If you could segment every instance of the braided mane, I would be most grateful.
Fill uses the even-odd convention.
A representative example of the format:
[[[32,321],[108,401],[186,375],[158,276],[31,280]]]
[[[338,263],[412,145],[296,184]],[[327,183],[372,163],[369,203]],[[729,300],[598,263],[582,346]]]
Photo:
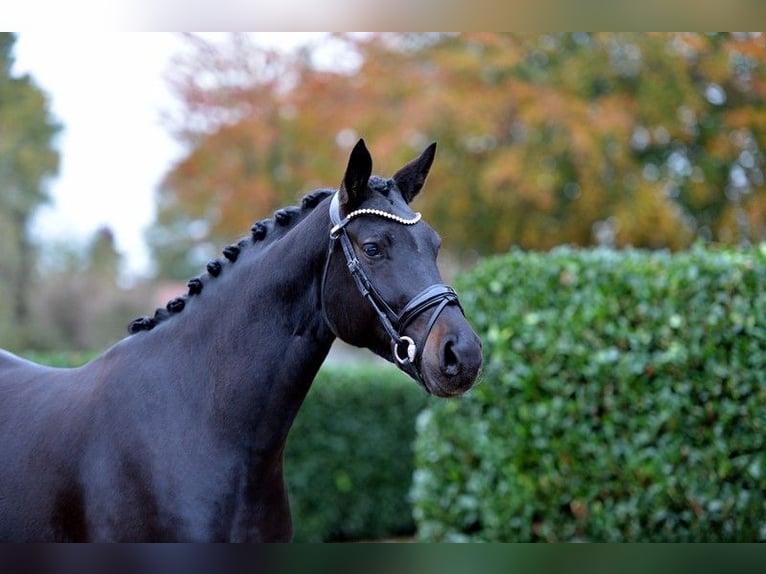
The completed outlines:
[[[272,218],[262,220],[253,224],[250,236],[243,238],[236,243],[226,246],[222,251],[224,258],[212,260],[206,265],[206,273],[187,282],[188,294],[173,298],[166,306],[158,308],[152,316],[143,316],[132,321],[128,326],[129,335],[150,330],[173,315],[182,312],[189,298],[200,294],[207,283],[219,276],[226,266],[236,263],[243,249],[262,248],[276,241],[303,219],[320,203],[336,191],[333,189],[318,189],[304,196],[299,206],[292,206],[276,210]]]

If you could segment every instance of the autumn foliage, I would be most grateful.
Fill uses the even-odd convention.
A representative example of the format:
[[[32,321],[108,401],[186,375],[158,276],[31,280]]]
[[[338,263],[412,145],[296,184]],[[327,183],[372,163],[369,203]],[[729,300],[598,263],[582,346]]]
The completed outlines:
[[[260,47],[250,36],[236,35],[216,45],[190,36],[190,51],[174,65],[170,78],[185,112],[172,121],[178,137],[188,144],[188,153],[168,175],[159,193],[159,214],[149,238],[163,274],[185,276],[226,242],[246,232],[250,223],[316,187],[337,185],[351,145],[361,136],[370,143],[379,173],[388,174],[434,140],[440,145],[428,189],[416,206],[443,235],[445,247],[462,256],[507,251],[511,246],[544,250],[560,244],[683,248],[698,240],[738,244],[762,241],[766,235],[766,195],[763,172],[766,137],[766,37],[758,34],[559,34],[537,35],[468,33],[460,34],[389,34],[332,36],[292,54]]]

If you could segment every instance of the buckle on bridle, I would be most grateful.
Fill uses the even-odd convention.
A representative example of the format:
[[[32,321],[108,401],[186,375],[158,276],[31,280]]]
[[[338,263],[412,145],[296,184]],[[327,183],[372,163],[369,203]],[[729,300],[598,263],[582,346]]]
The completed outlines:
[[[402,365],[414,363],[415,358],[417,354],[417,348],[413,339],[408,336],[400,336],[399,340],[394,342],[392,346],[393,348],[393,354],[397,362]],[[406,357],[400,357],[400,348],[403,344],[407,344],[406,351]]]

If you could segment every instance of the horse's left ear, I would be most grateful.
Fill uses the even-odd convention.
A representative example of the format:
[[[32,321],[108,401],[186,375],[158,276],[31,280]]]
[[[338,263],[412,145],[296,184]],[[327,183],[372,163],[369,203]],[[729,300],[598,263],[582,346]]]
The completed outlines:
[[[365,200],[368,193],[368,183],[372,170],[372,159],[363,139],[360,139],[352,150],[343,180],[339,189],[339,203],[346,211],[352,211]]]
[[[396,184],[406,202],[410,203],[421,190],[426,180],[434,159],[437,144],[433,141],[423,152],[419,157],[406,165],[397,172],[393,177]]]

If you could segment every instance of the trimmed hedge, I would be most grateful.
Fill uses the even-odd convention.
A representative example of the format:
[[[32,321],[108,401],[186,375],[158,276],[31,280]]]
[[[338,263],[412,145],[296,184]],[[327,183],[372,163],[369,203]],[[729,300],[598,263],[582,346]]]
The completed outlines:
[[[684,253],[559,249],[547,254],[515,252],[486,260],[457,282],[462,302],[484,341],[485,371],[482,382],[463,400],[434,403],[419,417],[415,476],[412,492],[419,535],[423,540],[526,541],[766,541],[766,245],[746,251],[707,251],[700,248]]]
[[[285,470],[295,531],[295,541],[302,542],[353,539],[374,539],[412,534],[415,530],[408,494],[414,469],[413,444],[415,437],[415,418],[427,404],[428,396],[415,382],[393,367],[371,364],[344,367],[325,365],[319,372],[290,432],[285,453]]]
[[[67,368],[78,367],[83,365],[96,357],[100,353],[93,351],[88,352],[74,351],[27,351],[18,353],[19,356],[31,361],[39,363],[45,366]]]

